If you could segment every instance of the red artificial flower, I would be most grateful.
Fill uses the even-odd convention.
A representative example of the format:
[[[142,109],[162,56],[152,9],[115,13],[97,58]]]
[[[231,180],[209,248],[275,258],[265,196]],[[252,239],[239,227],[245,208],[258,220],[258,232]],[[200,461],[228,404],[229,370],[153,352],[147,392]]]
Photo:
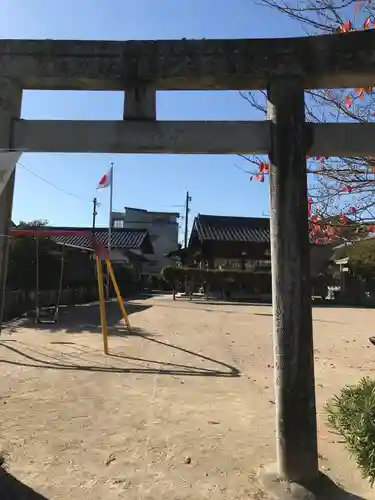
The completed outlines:
[[[350,32],[353,28],[352,24],[350,20],[348,20],[348,21],[339,27],[338,30],[341,33],[345,33]]]
[[[371,20],[369,16],[365,21],[364,20],[363,27],[364,29],[368,29],[371,28]]]
[[[261,162],[258,167],[259,167],[259,171],[262,173],[268,173],[269,168],[268,164],[267,164],[263,162]]]
[[[356,88],[355,90],[358,94],[359,98],[362,99],[366,96],[364,95],[371,93],[373,89],[371,88],[373,87],[370,87],[366,88]]]
[[[358,89],[359,91],[359,97],[360,99],[364,99],[365,95],[365,90],[363,89]]]

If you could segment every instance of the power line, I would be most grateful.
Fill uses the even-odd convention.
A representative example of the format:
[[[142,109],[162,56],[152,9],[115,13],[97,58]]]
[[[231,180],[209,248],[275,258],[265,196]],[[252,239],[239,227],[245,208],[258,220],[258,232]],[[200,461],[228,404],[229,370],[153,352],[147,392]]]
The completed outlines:
[[[91,203],[91,200],[89,200],[79,197],[79,196],[64,189],[49,181],[26,166],[20,162],[17,163],[17,164],[30,173],[50,186],[68,195],[86,203],[89,202]]]

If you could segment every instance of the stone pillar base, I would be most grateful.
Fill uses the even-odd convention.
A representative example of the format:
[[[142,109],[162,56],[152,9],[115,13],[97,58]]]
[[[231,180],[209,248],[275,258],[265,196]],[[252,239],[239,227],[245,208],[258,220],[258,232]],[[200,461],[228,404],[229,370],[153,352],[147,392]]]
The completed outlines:
[[[276,465],[272,465],[262,468],[258,472],[258,479],[261,489],[268,494],[271,499],[278,500],[343,500],[356,499],[361,500],[362,497],[347,492],[338,486],[327,476],[320,472],[318,478],[311,483],[306,485],[288,482],[280,478],[277,473]]]

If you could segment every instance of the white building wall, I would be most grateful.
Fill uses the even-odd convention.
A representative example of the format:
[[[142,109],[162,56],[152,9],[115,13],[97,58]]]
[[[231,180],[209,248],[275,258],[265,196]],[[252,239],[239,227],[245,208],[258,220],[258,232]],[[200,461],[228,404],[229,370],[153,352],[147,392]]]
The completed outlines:
[[[154,249],[154,254],[146,255],[147,258],[153,262],[149,264],[143,264],[143,272],[148,273],[159,273],[164,266],[171,264],[171,260],[165,258],[165,254],[177,248],[178,242],[178,220],[179,214],[166,212],[152,212],[140,209],[125,207],[125,212],[112,212],[112,223],[113,227],[120,227],[138,229],[147,229],[149,233]]]

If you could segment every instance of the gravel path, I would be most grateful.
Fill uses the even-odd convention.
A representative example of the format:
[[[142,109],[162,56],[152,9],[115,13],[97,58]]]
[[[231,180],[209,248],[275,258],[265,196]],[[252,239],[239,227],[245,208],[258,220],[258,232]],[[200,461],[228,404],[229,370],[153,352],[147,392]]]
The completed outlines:
[[[129,336],[121,325],[120,316],[114,304],[109,304],[110,356],[103,355],[97,306],[82,306],[63,312],[59,327],[44,326],[37,329],[25,320],[18,320],[8,326],[0,340],[2,422],[0,430],[0,443],[7,471],[0,482],[1,500],[29,498],[33,500],[119,499],[140,500],[265,499],[254,477],[259,466],[274,461],[274,413],[272,343],[271,334],[272,320],[270,307],[191,302],[181,299],[173,302],[167,296],[129,303],[130,319],[135,331]],[[365,375],[372,375],[375,368],[375,348],[366,340],[373,334],[374,310],[318,308],[314,311],[316,371],[321,467],[335,480],[367,500],[375,498],[340,443],[325,427],[321,409],[326,399],[347,383],[354,382]]]

